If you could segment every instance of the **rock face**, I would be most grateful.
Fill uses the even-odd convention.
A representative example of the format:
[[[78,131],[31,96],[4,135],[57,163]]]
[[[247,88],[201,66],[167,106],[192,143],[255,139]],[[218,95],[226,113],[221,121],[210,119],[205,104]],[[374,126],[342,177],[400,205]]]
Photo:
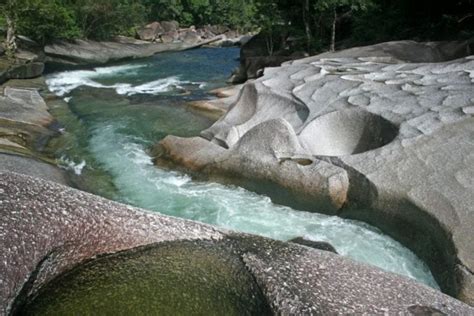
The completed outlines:
[[[473,159],[474,145],[471,140],[474,134],[474,57],[463,57],[471,53],[469,43],[420,43],[403,41],[386,43],[316,56],[287,63],[281,67],[265,69],[265,77],[246,84],[226,115],[202,133],[202,138],[186,139],[170,136],[162,141],[156,162],[171,161],[182,168],[217,178],[246,179],[276,186],[291,194],[287,197],[274,196],[275,201],[289,203],[304,208],[363,220],[381,228],[411,248],[429,264],[438,281],[446,292],[474,305],[474,246],[472,228],[474,224],[474,187],[471,180],[474,175]]]
[[[253,37],[250,35],[243,35],[236,31],[232,31],[228,27],[221,25],[208,25],[201,28],[196,28],[195,26],[191,26],[188,28],[180,28],[178,22],[174,21],[164,21],[160,22],[153,22],[143,27],[137,31],[137,38],[144,41],[165,43],[182,42],[186,44],[194,44],[219,37],[219,39],[209,43],[210,46],[215,47],[223,47],[240,46],[249,41]]]
[[[186,220],[168,217],[116,203],[54,183],[12,173],[0,173],[0,215],[2,219],[0,226],[0,282],[0,308],[3,314],[19,313],[30,307],[48,311],[62,297],[69,296],[68,303],[77,299],[73,291],[85,283],[83,277],[78,284],[64,273],[79,265],[72,274],[85,272],[84,277],[99,277],[125,269],[127,279],[150,277],[142,271],[154,268],[149,264],[160,265],[165,269],[172,264],[173,282],[167,283],[168,273],[157,279],[158,286],[180,287],[201,282],[204,288],[213,287],[202,300],[214,302],[217,294],[227,297],[230,288],[231,300],[240,306],[241,313],[254,311],[259,314],[310,314],[368,313],[410,314],[412,310],[429,310],[449,314],[472,314],[474,309],[442,293],[413,281],[369,266],[363,265],[329,252],[238,233],[222,232],[210,226]],[[123,299],[117,302],[121,289],[116,284],[97,300],[91,301],[101,309],[117,311],[117,307],[123,306]],[[138,293],[153,293],[154,286],[148,287],[148,280],[143,280],[127,299]],[[66,288],[58,293],[55,289],[64,279],[80,286]],[[86,283],[87,294],[96,289],[91,283]],[[115,262],[112,269],[107,268],[106,262]],[[158,256],[151,262],[143,256]],[[169,293],[175,293],[176,289],[170,288]],[[177,301],[177,306],[187,303]],[[203,275],[210,279],[202,280]]]
[[[304,57],[306,53],[302,52],[292,52],[284,36],[278,39],[274,39],[271,43],[264,34],[258,34],[250,38],[244,39],[241,49],[240,56],[240,65],[234,72],[228,81],[229,83],[238,84],[242,83],[250,79],[255,79],[261,77],[263,74],[263,69],[267,67],[274,67],[279,66],[284,62]]]
[[[65,175],[61,170],[54,166],[50,164],[36,160],[36,159],[9,154],[0,154],[0,172],[14,172],[36,177],[50,181],[58,183],[67,185],[68,182]]]
[[[97,65],[120,60],[141,58],[148,57],[161,52],[172,51],[180,51],[199,47],[220,39],[221,38],[215,38],[203,41],[190,43],[179,42],[175,42],[171,39],[162,43],[152,43],[121,38],[117,38],[114,42],[100,42],[85,40],[76,40],[73,42],[59,42],[45,47],[46,61],[51,64],[72,66],[77,65]]]
[[[23,50],[19,50],[16,55],[14,60],[9,59],[4,55],[0,54],[0,84],[10,79],[26,79],[35,78],[41,76],[44,70],[44,60],[42,56],[38,54],[29,51]]]
[[[147,25],[141,29],[137,31],[137,34],[140,39],[146,41],[154,41],[159,38],[161,34],[165,33],[165,29],[163,28],[159,22],[154,22],[152,23]]]
[[[14,88],[6,87],[3,92],[4,96],[0,95],[0,121],[1,139],[15,143],[26,151],[41,151],[46,139],[53,136],[54,132],[46,128],[55,120],[49,113],[45,102],[36,90]]]
[[[63,173],[56,167],[50,164],[54,161],[49,157],[41,153],[51,137],[57,136],[57,132],[47,128],[53,123],[54,119],[48,111],[48,107],[36,89],[15,88],[7,86],[3,90],[3,95],[0,95],[0,170],[7,171],[13,171],[42,178],[48,180],[64,184],[68,183],[67,182]]]
[[[42,48],[36,43],[30,39],[23,36],[18,36],[17,41],[18,49],[15,53],[14,58],[9,58],[4,54],[5,52],[2,46],[0,44],[0,85],[10,79],[29,79],[41,76],[44,70],[44,54]]]

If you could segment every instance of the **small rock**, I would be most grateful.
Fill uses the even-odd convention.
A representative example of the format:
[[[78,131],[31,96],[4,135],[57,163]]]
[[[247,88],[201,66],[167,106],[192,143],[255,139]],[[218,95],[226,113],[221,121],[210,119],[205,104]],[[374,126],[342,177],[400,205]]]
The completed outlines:
[[[302,237],[298,237],[291,239],[289,242],[298,244],[317,249],[332,252],[337,254],[336,250],[330,243],[322,241],[315,241],[306,239]]]

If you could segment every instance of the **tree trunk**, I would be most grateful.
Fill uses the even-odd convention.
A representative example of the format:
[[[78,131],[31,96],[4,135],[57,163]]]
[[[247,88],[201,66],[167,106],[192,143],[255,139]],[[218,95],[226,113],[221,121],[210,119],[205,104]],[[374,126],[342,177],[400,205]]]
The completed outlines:
[[[334,13],[332,25],[331,43],[330,47],[330,51],[333,52],[335,51],[336,32],[337,14],[336,9],[334,7]]]
[[[8,15],[6,17],[7,26],[6,49],[7,53],[11,58],[15,53],[17,48],[16,41],[16,29],[14,20]]]
[[[274,50],[273,36],[273,32],[271,29],[265,37],[265,39],[267,50],[269,56],[273,56]]]
[[[307,44],[307,51],[310,55],[311,51],[311,47],[312,37],[310,25],[310,16],[309,11],[310,9],[309,0],[304,0],[303,5],[303,18],[305,27],[305,31]]]

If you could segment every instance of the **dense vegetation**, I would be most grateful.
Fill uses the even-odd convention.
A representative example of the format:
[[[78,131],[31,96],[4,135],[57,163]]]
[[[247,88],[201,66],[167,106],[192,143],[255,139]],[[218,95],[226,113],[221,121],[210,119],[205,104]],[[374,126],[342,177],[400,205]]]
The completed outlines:
[[[151,21],[162,20],[176,20],[185,26],[193,25],[220,24],[244,31],[261,30],[274,37],[284,34],[301,39],[301,48],[313,51],[317,51],[330,46],[334,48],[336,41],[342,46],[398,39],[438,40],[444,39],[467,38],[474,35],[474,0],[447,0],[441,1],[419,0],[280,0],[273,1],[261,0],[16,0],[0,0],[1,23],[5,29],[28,36],[42,44],[58,39],[88,38],[93,39],[107,39],[117,34],[134,35],[136,27]]]

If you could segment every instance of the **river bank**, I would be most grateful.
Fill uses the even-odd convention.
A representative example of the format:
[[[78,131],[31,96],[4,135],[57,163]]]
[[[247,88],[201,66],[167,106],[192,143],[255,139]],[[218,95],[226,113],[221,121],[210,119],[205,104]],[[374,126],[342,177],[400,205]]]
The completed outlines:
[[[118,106],[105,105],[111,107],[110,108],[109,113],[115,113],[117,110],[122,111],[121,106],[129,107],[131,112],[139,112],[145,110],[146,106],[150,106],[150,104],[141,106],[134,106],[133,104],[136,102],[143,102],[144,97],[140,95],[140,91],[144,91],[143,83],[136,84],[131,84],[127,82],[121,81],[120,85],[111,81],[107,79],[98,80],[97,78],[92,78],[94,82],[89,81],[89,85],[93,84],[92,88],[96,86],[95,88],[105,89],[111,92],[106,95],[110,98],[111,96],[111,103],[117,102]],[[99,113],[93,107],[103,107],[104,104],[93,103],[95,102],[91,101],[100,94],[95,94],[90,90],[85,89],[81,92],[77,92],[72,95],[73,100],[69,100],[70,104],[66,107],[70,108],[70,107],[74,109],[76,117],[80,117],[82,121],[83,120]],[[97,138],[96,145],[105,144],[106,139],[111,139],[117,135],[117,130],[114,126],[110,127],[105,124],[104,128],[101,131],[96,128],[93,129],[96,136],[100,136],[103,138]],[[191,90],[199,87],[202,83],[192,80],[183,80],[187,81],[186,85],[189,85],[185,88],[182,88],[183,82],[178,82],[175,80],[167,87],[172,87],[171,90],[172,94],[179,94],[184,93],[187,89],[193,91]],[[118,92],[124,93],[126,95],[131,95],[135,94],[135,97],[131,98],[131,102],[128,104],[124,104],[120,105],[120,103],[119,99],[114,99],[113,95]],[[79,105],[79,103],[75,103],[74,98],[86,98],[90,104],[89,108],[84,108]],[[96,150],[103,149],[109,153],[113,153],[114,147],[109,147],[101,148],[97,147]],[[132,159],[144,159],[144,156],[132,156]],[[139,124],[143,124],[143,121],[137,121],[134,130],[139,126]],[[75,161],[74,165],[76,166],[81,163],[80,159],[79,161]],[[181,181],[185,180],[184,183],[190,180],[177,177]],[[150,85],[144,88],[149,93]],[[120,131],[124,129],[123,125],[117,128]],[[183,122],[176,125],[184,124],[188,124],[185,119]],[[104,164],[108,163],[107,160],[104,160],[100,163]],[[91,79],[87,74],[83,79]],[[182,111],[179,115],[182,116],[187,111]],[[121,144],[118,141],[118,145],[125,145],[129,146],[131,144]],[[154,167],[149,165],[147,170],[150,170]],[[195,131],[199,131],[203,127],[198,127]],[[60,102],[64,105],[64,101],[60,100],[55,101]],[[116,168],[121,168],[121,165],[116,165],[115,169]],[[117,112],[116,115],[123,114],[123,112]],[[144,164],[148,165],[152,161],[148,160],[149,161]],[[108,133],[102,134],[98,133],[103,131]],[[172,182],[176,180],[175,178],[171,178]],[[135,191],[131,194],[136,194],[139,193]],[[96,69],[95,72],[100,72],[100,70]],[[164,134],[159,137],[167,136]],[[115,161],[111,161],[111,163],[116,163]],[[139,171],[139,169],[136,169],[135,172]],[[153,88],[157,88],[156,84]],[[153,136],[156,140],[157,136]],[[156,183],[152,183],[152,185],[156,185]],[[100,120],[100,117],[95,118]],[[145,160],[150,158],[145,157]],[[129,163],[128,160],[124,162]],[[162,115],[163,111],[159,114]],[[195,90],[199,92],[199,89]],[[106,122],[109,124],[112,122]],[[183,134],[182,136],[188,136]],[[59,90],[55,92],[58,93]],[[100,85],[99,87],[96,85]],[[136,174],[140,175],[139,173]]]
[[[298,203],[302,209],[319,208],[332,214],[364,220],[383,229],[412,249],[427,261],[446,291],[472,303],[473,287],[472,234],[468,232],[472,222],[472,187],[462,181],[473,170],[465,161],[472,149],[469,142],[472,92],[472,57],[445,62],[441,60],[469,55],[468,43],[439,43],[392,42],[312,57],[288,63],[282,67],[266,69],[264,77],[245,85],[227,114],[199,137],[185,139],[171,136],[164,139],[155,150],[158,165],[173,163],[177,167],[218,179],[226,178],[243,183],[250,179],[268,183],[291,193],[291,197],[277,200],[281,203]],[[428,162],[420,162],[418,157],[430,157]]]

